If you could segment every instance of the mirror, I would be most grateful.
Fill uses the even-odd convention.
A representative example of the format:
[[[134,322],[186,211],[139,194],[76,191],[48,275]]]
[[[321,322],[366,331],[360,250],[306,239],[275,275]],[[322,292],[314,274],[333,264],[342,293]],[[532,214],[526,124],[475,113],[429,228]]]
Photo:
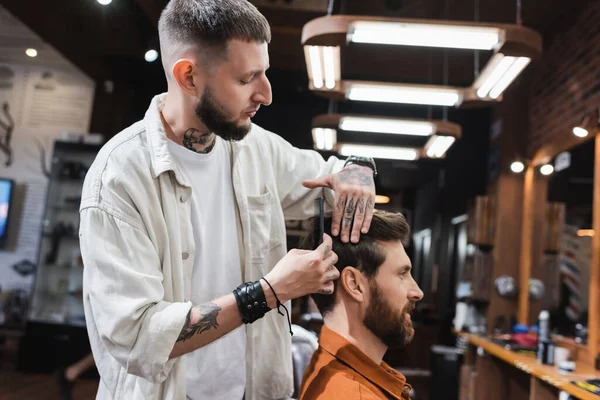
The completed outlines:
[[[593,229],[592,222],[593,209],[594,163],[595,139],[590,139],[556,156],[551,163],[555,170],[547,176],[543,176],[544,168],[538,174],[538,179],[546,180],[546,207],[538,212],[543,220],[541,224],[537,224],[534,233],[541,249],[541,259],[532,267],[538,271],[532,278],[539,278],[544,284],[544,295],[538,302],[538,307],[533,307],[531,319],[536,320],[535,313],[544,308],[550,312],[552,329],[556,333],[585,341],[587,335],[584,329],[588,323],[589,295]]]

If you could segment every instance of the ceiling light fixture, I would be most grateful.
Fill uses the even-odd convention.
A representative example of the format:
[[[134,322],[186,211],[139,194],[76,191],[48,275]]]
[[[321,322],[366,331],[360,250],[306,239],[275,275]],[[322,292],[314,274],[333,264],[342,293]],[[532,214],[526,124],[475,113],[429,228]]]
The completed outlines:
[[[384,159],[411,161],[419,159],[419,150],[414,148],[371,145],[366,145],[347,143],[338,143],[338,151],[340,155],[345,157],[353,155],[356,156],[370,157]]]
[[[461,137],[462,129],[460,125],[447,121],[410,119],[340,114],[324,114],[314,117],[312,123],[314,148],[318,150],[330,150],[336,147],[338,136],[347,132],[365,133],[366,141],[373,140],[368,138],[371,133],[391,135],[421,137],[429,137],[423,149],[419,149],[419,157],[442,158],[455,140]],[[403,139],[399,138],[400,144]]]
[[[352,81],[347,82],[346,96],[349,100],[358,101],[383,102],[394,103],[447,106],[455,106],[460,102],[461,98],[460,89],[421,85],[386,84],[368,83]]]
[[[530,63],[532,59],[539,57],[542,51],[542,37],[536,32],[520,25],[471,23],[452,21],[415,20],[345,15],[327,15],[308,22],[303,29],[301,42],[304,46],[309,78],[310,89],[322,95],[336,99],[445,106],[455,106],[500,101],[503,93]],[[494,51],[493,55],[474,83],[469,88],[456,88],[441,86],[403,85],[381,82],[341,81],[340,60],[340,46],[346,46],[352,43],[364,43]],[[334,81],[325,86],[325,58],[324,48],[334,49],[327,61],[336,66]]]
[[[540,172],[544,175],[546,176],[551,175],[554,171],[554,167],[550,164],[545,164],[540,168]]]
[[[108,5],[113,1],[111,0],[97,0],[98,3],[102,5]]]
[[[582,138],[587,137],[589,133],[587,129],[586,129],[582,127],[578,126],[573,128],[573,133],[574,135]]]
[[[524,171],[525,167],[524,163],[520,161],[516,161],[512,162],[510,167],[512,172],[513,172],[518,174]]]
[[[348,131],[380,133],[420,136],[430,136],[436,132],[436,125],[430,121],[425,121],[409,120],[386,118],[367,117],[345,116],[340,118],[339,127],[342,130]]]
[[[305,57],[309,78],[315,88],[320,89],[325,86],[328,89],[334,89],[341,76],[340,67],[340,46],[304,46]]]
[[[32,58],[35,58],[38,54],[37,50],[33,48],[27,48],[25,52],[26,55]]]
[[[312,129],[313,141],[317,150],[322,150],[329,151],[333,150],[336,143],[336,129],[324,128],[317,127]]]
[[[479,98],[484,99],[489,95],[492,99],[497,99],[519,74],[530,63],[531,59],[527,57],[516,57],[506,56],[500,53],[496,53],[488,63],[475,82],[474,87]]]
[[[452,136],[433,136],[425,146],[425,151],[426,155],[430,158],[440,158],[444,157],[446,153],[451,146],[455,142],[456,138]]]
[[[151,49],[146,52],[144,57],[147,62],[153,62],[157,60],[159,56],[159,55],[158,51]]]
[[[417,23],[374,21],[357,21],[350,24],[347,37],[350,42],[361,43],[397,45],[480,50],[494,50],[500,43],[501,29],[495,28],[463,26],[441,25],[436,26],[429,23]]]

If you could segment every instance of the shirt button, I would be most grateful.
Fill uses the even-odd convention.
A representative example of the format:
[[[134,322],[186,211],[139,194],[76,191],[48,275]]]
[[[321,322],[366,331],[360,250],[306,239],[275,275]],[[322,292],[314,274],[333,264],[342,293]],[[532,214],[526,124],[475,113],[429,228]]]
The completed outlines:
[[[180,201],[183,203],[187,201],[188,200],[188,196],[184,194],[180,196]]]
[[[189,257],[189,253],[185,252],[183,253],[182,254],[182,258],[183,260],[187,260]]]

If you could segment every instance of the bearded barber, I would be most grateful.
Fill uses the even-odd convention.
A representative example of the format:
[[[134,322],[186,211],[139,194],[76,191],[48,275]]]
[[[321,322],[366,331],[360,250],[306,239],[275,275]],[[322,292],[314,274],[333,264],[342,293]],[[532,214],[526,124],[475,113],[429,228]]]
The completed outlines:
[[[97,399],[280,399],[292,395],[293,387],[289,320],[283,305],[295,298],[312,293],[331,294],[339,273],[334,266],[337,260],[329,235],[316,250],[286,250],[285,219],[306,219],[314,213],[314,201],[324,187],[328,204],[335,210],[331,234],[356,243],[369,228],[374,206],[374,162],[356,157],[343,162],[333,157],[326,161],[316,152],[294,148],[282,138],[251,123],[251,119],[260,107],[271,104],[271,87],[265,73],[269,67],[268,46],[271,36],[268,22],[251,3],[245,0],[170,0],[158,21],[161,55],[169,91],[154,97],[143,119],[118,134],[104,146],[87,174],[82,196],[80,240],[84,264],[84,305],[90,341],[101,378]]]

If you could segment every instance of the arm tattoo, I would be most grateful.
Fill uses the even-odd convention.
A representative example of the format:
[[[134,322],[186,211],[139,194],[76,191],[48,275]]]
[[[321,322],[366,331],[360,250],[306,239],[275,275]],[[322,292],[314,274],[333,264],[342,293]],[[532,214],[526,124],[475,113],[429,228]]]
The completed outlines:
[[[365,209],[365,204],[364,199],[360,199],[358,203],[358,206],[360,213],[364,213]]]
[[[194,128],[189,128],[184,134],[183,143],[184,147],[192,151],[199,153],[209,153],[214,146],[215,142],[215,135],[209,132],[207,133],[200,133],[200,131]],[[197,150],[194,145],[205,146],[209,144],[205,149],[201,150]]]
[[[194,307],[201,313],[201,318],[194,324],[191,323],[191,319],[192,309],[188,314],[183,328],[176,342],[184,341],[196,335],[213,328],[217,329],[218,325],[217,318],[219,312],[222,308],[212,302],[207,304]]]
[[[354,214],[354,198],[352,198],[348,204],[346,208],[346,214],[348,214],[350,215]]]

